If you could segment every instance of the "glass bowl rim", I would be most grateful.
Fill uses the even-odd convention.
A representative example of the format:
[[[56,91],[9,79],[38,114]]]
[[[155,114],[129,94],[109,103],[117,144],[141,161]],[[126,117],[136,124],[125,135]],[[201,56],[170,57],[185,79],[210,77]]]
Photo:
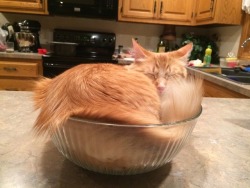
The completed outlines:
[[[83,123],[90,123],[94,125],[102,125],[106,126],[121,127],[127,127],[131,128],[142,127],[146,128],[153,127],[169,127],[178,126],[182,124],[182,123],[186,123],[194,120],[198,118],[201,114],[203,109],[202,110],[202,106],[201,105],[199,112],[195,115],[190,118],[189,118],[182,120],[173,122],[158,124],[142,124],[138,125],[130,124],[121,124],[109,123],[94,121],[89,119],[85,119],[73,116],[68,119],[70,120]]]

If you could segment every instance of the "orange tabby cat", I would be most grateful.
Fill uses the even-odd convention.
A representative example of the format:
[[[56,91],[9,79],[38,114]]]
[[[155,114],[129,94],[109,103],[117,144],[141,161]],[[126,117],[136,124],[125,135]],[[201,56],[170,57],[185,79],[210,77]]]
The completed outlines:
[[[38,82],[35,88],[34,93],[35,106],[40,109],[40,113],[37,119],[34,127],[38,133],[51,132],[58,126],[62,124],[71,116],[78,116],[91,119],[96,119],[107,122],[113,122],[127,124],[141,124],[160,123],[159,118],[160,103],[156,88],[148,77],[143,74],[133,70],[128,70],[121,66],[110,64],[83,64],[72,68],[52,79],[44,79]]]
[[[88,64],[80,65],[66,71],[53,79],[44,79],[38,82],[34,91],[35,97],[36,108],[40,108],[40,113],[35,124],[35,128],[39,134],[48,131],[52,131],[63,123],[71,116],[78,116],[93,119],[98,119],[102,121],[129,124],[155,124],[172,120],[176,117],[180,120],[184,119],[183,112],[181,116],[176,115],[179,109],[185,112],[185,108],[178,106],[172,106],[169,104],[176,104],[180,105],[182,103],[173,103],[174,100],[178,100],[184,103],[190,99],[190,104],[194,106],[194,112],[189,111],[189,107],[187,107],[185,117],[191,117],[200,107],[202,89],[201,84],[197,84],[198,82],[193,79],[187,79],[187,71],[185,67],[189,55],[192,49],[192,44],[189,44],[174,52],[162,53],[154,53],[146,50],[133,40],[133,44],[135,56],[135,62],[130,65],[125,67],[109,64]],[[191,92],[189,96],[183,95],[177,99],[171,92],[175,92],[178,88],[181,93]],[[196,101],[194,96],[199,96]],[[167,87],[171,83],[171,87]],[[173,114],[171,118],[169,114]],[[160,105],[159,95],[161,100]]]

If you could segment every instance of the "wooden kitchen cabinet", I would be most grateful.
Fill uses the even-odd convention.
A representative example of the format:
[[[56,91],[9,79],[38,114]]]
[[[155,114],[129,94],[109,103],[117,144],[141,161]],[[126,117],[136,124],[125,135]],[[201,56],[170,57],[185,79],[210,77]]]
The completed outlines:
[[[33,89],[34,81],[38,80],[39,77],[43,75],[42,66],[42,61],[39,59],[25,59],[5,58],[1,58],[0,63],[0,90],[16,90],[29,91]]]
[[[204,21],[209,21],[213,19],[215,12],[215,1],[217,0],[208,0],[204,1],[200,0],[197,0],[196,5],[196,7],[194,15],[195,19],[194,20],[196,23]]]
[[[204,97],[209,97],[226,98],[249,98],[249,97],[236,92],[232,90],[230,90],[226,88],[211,82],[207,80],[205,80],[203,81],[204,91]]]
[[[191,18],[193,2],[195,0],[185,0],[187,1],[179,0],[119,0],[119,9],[118,20],[122,21],[139,22],[148,23],[163,24],[167,24],[184,25],[191,24]]]
[[[242,4],[242,0],[205,0],[207,1],[201,0],[196,0],[196,7],[194,11],[193,25],[215,24],[224,24],[235,25],[239,25],[241,24],[242,16],[241,6]]]
[[[21,13],[38,14],[48,14],[47,5],[47,0],[0,0],[0,12],[4,12]]]
[[[219,24],[240,25],[242,16],[241,9],[241,0],[209,0],[205,1],[201,0],[185,0],[187,1],[179,0],[119,0],[118,20],[121,21],[137,22],[148,23],[163,24],[182,25],[196,25]]]
[[[180,0],[162,0],[160,1],[159,2],[159,8],[157,12],[158,14],[158,16],[161,20],[165,20],[171,22],[186,23],[191,23],[192,19],[192,16],[193,0],[184,0],[186,1]]]
[[[141,19],[152,19],[155,17],[156,7],[156,1],[154,0],[129,0],[125,1],[120,1],[121,9],[123,10],[121,10],[123,17]]]

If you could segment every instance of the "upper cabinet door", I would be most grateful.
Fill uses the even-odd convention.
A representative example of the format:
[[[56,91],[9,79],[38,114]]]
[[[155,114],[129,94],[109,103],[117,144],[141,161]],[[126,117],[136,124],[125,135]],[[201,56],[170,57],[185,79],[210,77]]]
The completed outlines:
[[[198,25],[219,24],[240,25],[242,16],[241,11],[241,4],[242,0],[119,0],[119,9],[118,20],[121,21],[137,22],[146,23],[164,24],[181,25]]]
[[[193,5],[193,0],[184,0],[186,1],[180,0],[161,0],[160,3],[158,12],[159,14],[158,18],[171,21],[176,21],[191,22],[193,9],[194,3]]]
[[[242,0],[205,0],[207,1],[201,0],[197,0],[196,3],[196,9],[194,15],[194,25],[218,24],[220,24],[240,25],[241,23],[242,17],[242,13],[241,8]]]
[[[156,9],[157,4],[156,0],[123,0],[122,3],[122,16],[125,17],[142,18],[154,18],[155,16]]]
[[[48,14],[47,9],[47,0],[0,0],[0,11],[2,12],[6,12],[23,13],[40,14]]]
[[[212,20],[214,16],[215,8],[214,8],[216,1],[217,0],[197,0],[196,3],[196,9],[195,18],[196,22],[207,20]]]
[[[190,25],[192,20],[193,4],[194,0],[184,0],[186,1],[180,0],[119,0],[119,9],[118,20],[123,21],[135,22],[148,23],[165,24],[186,25]]]

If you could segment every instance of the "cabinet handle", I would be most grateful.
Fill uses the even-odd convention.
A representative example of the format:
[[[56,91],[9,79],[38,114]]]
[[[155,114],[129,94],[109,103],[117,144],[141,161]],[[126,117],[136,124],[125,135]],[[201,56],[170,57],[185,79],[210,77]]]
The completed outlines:
[[[192,12],[191,17],[192,18],[193,18],[197,17],[197,13]]]
[[[160,10],[160,14],[162,14],[163,6],[163,2],[161,0]]]
[[[154,15],[156,12],[156,1],[154,1]]]
[[[14,72],[18,70],[14,67],[3,67],[4,70],[10,72]]]
[[[214,0],[211,0],[210,6],[210,10],[212,13],[213,10]]]

